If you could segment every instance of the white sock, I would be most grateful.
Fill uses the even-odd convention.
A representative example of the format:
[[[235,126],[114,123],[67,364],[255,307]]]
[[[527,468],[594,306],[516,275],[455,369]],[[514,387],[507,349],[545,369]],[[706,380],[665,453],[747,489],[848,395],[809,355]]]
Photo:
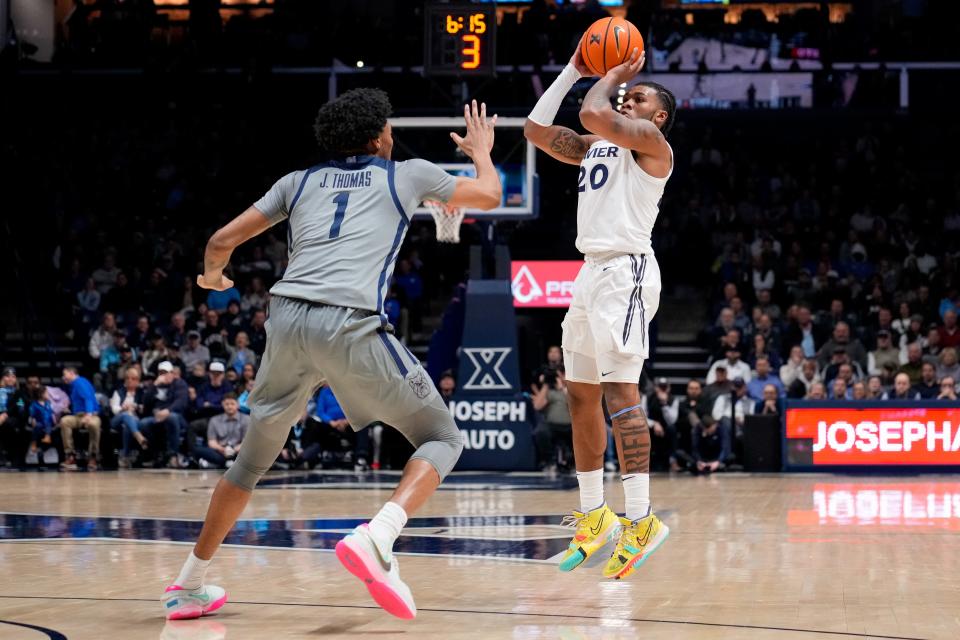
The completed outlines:
[[[644,473],[642,474],[635,474],[622,477],[625,496],[625,507],[626,511],[625,516],[628,520],[633,521],[648,516],[650,511],[649,486],[649,474]]]
[[[212,560],[201,560],[192,551],[184,564],[178,577],[174,584],[188,590],[193,590],[202,586],[206,571]]]
[[[391,553],[394,542],[407,522],[408,517],[404,509],[398,504],[394,502],[387,502],[369,523],[369,532],[376,542],[381,552],[387,554]]]
[[[579,485],[581,512],[587,513],[600,507],[604,504],[603,487],[603,468],[586,472],[577,471],[577,478]]]

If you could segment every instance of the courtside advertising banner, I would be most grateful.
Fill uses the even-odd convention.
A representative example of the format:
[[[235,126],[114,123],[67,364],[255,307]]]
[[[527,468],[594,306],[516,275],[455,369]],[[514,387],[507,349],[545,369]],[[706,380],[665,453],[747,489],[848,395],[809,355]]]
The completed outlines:
[[[572,299],[575,280],[583,264],[583,261],[512,261],[512,289],[515,308],[569,308]]]
[[[941,402],[908,403],[865,402],[861,403],[789,402],[786,411],[784,428],[785,438],[785,469],[805,470],[824,467],[881,468],[900,467],[960,467],[960,407]]]

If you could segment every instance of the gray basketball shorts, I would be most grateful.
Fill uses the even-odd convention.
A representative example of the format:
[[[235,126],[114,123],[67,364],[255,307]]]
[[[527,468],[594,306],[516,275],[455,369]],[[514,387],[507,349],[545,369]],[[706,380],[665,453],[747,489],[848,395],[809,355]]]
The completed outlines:
[[[380,421],[397,429],[417,448],[413,457],[425,459],[434,466],[442,480],[454,466],[462,449],[462,436],[435,386],[416,358],[390,333],[383,329],[380,317],[373,312],[320,304],[275,295],[270,302],[266,347],[250,398],[251,424],[236,461],[225,475],[232,483],[251,490],[276,459],[292,426],[303,418],[308,400],[323,383],[329,385],[352,427],[358,431]]]

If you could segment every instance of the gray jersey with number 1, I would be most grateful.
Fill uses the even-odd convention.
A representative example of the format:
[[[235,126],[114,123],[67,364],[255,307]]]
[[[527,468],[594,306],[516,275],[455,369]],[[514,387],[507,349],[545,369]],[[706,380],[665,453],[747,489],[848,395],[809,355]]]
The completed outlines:
[[[434,164],[420,159],[398,162],[371,156],[362,156],[344,161],[331,161],[303,171],[296,171],[281,178],[254,206],[274,223],[288,218],[288,266],[281,280],[270,289],[272,294],[331,305],[368,310],[381,314],[398,252],[414,210],[424,199],[446,201],[452,196],[457,179]]]

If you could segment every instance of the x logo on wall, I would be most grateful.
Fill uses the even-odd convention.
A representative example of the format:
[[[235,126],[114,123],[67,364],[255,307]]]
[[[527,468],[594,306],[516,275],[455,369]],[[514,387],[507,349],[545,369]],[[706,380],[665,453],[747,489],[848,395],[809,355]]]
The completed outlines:
[[[511,389],[512,386],[501,370],[503,363],[512,350],[509,346],[498,348],[490,347],[488,348],[464,348],[464,352],[474,365],[474,371],[462,388],[466,390],[494,390]]]

